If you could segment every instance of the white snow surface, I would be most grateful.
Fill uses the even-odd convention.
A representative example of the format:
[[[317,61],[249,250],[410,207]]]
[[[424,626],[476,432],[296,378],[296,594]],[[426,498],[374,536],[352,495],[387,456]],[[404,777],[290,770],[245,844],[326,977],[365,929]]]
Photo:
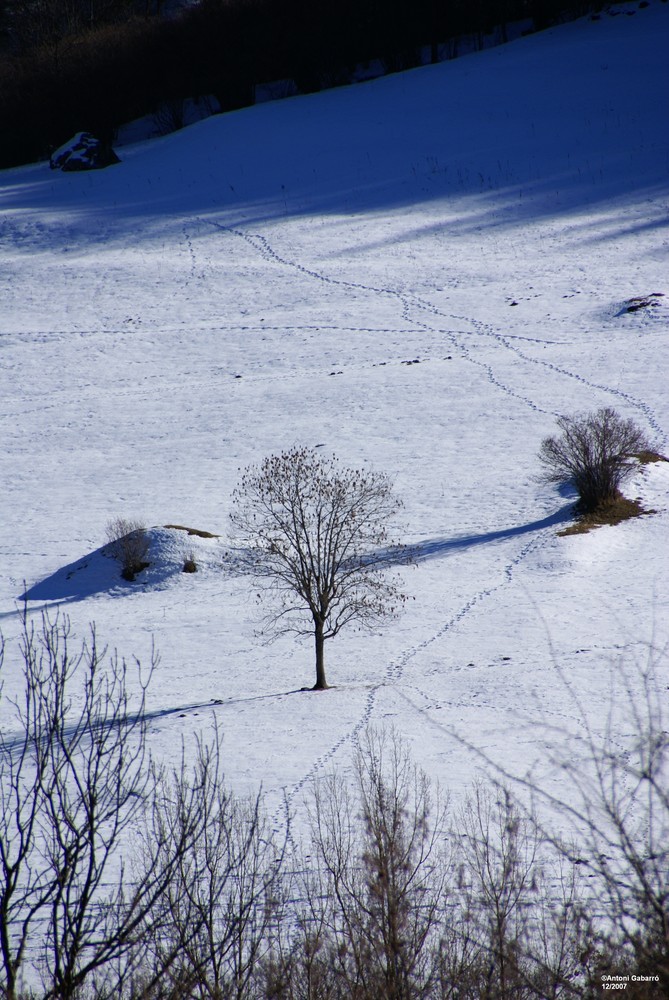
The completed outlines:
[[[226,781],[240,794],[262,788],[280,827],[284,794],[298,822],[310,779],[332,768],[347,770],[363,726],[393,726],[406,738],[417,763],[456,798],[489,764],[560,786],[547,749],[568,732],[604,729],[612,699],[622,747],[632,730],[615,665],[623,663],[632,683],[650,654],[669,685],[669,462],[641,466],[625,491],[655,513],[576,537],[557,534],[571,520],[574,495],[539,483],[538,447],[558,416],[610,406],[641,424],[661,453],[669,450],[669,129],[669,5],[656,0],[643,10],[627,6],[442,65],[208,119],[175,135],[123,149],[123,163],[94,173],[60,175],[42,163],[0,173],[0,406],[3,416],[0,621],[7,643],[0,725],[13,726],[8,698],[20,685],[20,597],[27,588],[29,614],[57,605],[81,638],[95,620],[99,636],[126,656],[148,662],[153,642],[161,657],[148,694],[151,748],[168,763],[215,721],[223,734]],[[255,633],[258,614],[252,582],[227,562],[231,492],[245,466],[293,445],[315,446],[346,463],[390,473],[405,504],[401,538],[420,552],[415,566],[400,570],[410,599],[400,617],[372,633],[344,632],[326,648],[329,692],[302,693],[314,680],[311,645],[286,637],[265,646]],[[124,583],[102,549],[108,520],[141,517],[152,529],[151,567],[133,584]],[[650,307],[626,313],[627,299],[661,292]],[[162,526],[172,522],[220,535],[207,540]],[[184,575],[183,558],[192,552],[200,571]]]

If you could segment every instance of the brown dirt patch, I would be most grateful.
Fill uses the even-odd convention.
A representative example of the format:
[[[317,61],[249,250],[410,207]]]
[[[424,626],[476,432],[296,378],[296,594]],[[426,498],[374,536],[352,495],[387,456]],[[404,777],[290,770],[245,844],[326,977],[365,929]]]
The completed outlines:
[[[216,538],[220,537],[219,535],[206,531],[175,524],[167,524],[163,526],[166,529],[178,530],[186,532],[189,535],[204,538]]]
[[[578,517],[576,523],[557,533],[562,536],[586,533],[602,525],[615,525],[632,518],[653,514],[654,510],[643,508],[639,500],[629,500],[621,495],[609,501],[600,504],[596,510]]]
[[[638,460],[642,464],[649,464],[657,462],[665,462],[669,461],[665,456],[650,450],[645,450],[632,456]]]

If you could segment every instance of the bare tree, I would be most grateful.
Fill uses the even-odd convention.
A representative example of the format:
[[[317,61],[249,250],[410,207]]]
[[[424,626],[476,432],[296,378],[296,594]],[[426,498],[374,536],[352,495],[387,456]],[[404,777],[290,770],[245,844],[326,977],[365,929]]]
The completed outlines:
[[[584,982],[582,957],[595,941],[579,893],[579,869],[562,857],[503,787],[477,785],[447,831],[444,808],[432,800],[429,784],[394,733],[366,732],[355,763],[355,788],[338,773],[317,782],[311,807],[311,838],[293,894],[297,900],[293,913],[291,941],[276,943],[264,996],[285,1000],[559,1000],[592,996]]]
[[[524,995],[521,967],[523,943],[527,933],[529,913],[536,890],[537,842],[529,833],[508,792],[493,796],[489,789],[478,784],[463,808],[460,825],[464,834],[461,843],[463,863],[461,870],[462,890],[468,908],[474,915],[485,975],[480,985],[484,996],[507,1000]]]
[[[28,683],[45,726],[35,736],[48,744],[46,763],[40,777],[40,859],[52,887],[47,906],[48,921],[43,947],[43,964],[48,997],[71,998],[91,974],[102,969],[127,949],[127,937],[135,917],[126,902],[128,887],[121,852],[124,836],[137,822],[152,790],[153,776],[149,766],[144,701],[149,674],[144,679],[137,705],[130,711],[126,663],[99,646],[94,626],[87,640],[73,656],[69,649],[69,623],[43,620],[39,649],[31,630],[28,643]]]
[[[614,664],[612,674],[614,684],[601,735],[590,725],[586,711],[564,678],[566,692],[578,710],[583,735],[568,737],[557,730],[553,735],[553,762],[561,768],[572,792],[569,801],[558,801],[541,788],[532,788],[538,800],[549,803],[571,826],[570,839],[546,832],[565,858],[587,875],[598,920],[599,947],[591,949],[589,964],[591,975],[627,969],[637,974],[657,976],[659,982],[649,988],[669,996],[669,740],[666,713],[666,654],[651,649],[646,663]],[[644,983],[627,988],[631,995],[646,996]],[[616,712],[625,714],[624,732],[616,724]]]
[[[583,996],[583,974],[586,960],[595,937],[588,900],[585,896],[579,868],[558,855],[551,857],[546,868],[540,869],[533,906],[529,916],[527,934],[523,947],[523,960],[521,970],[534,998],[541,1000],[566,1000]]]
[[[560,416],[557,422],[561,435],[544,438],[538,455],[546,470],[543,479],[557,483],[572,480],[579,496],[580,513],[591,513],[599,506],[618,497],[621,484],[634,472],[635,464],[629,460],[634,455],[648,448],[647,438],[632,420],[623,418],[612,408],[604,408],[592,413],[572,417]]]
[[[45,748],[40,740],[35,738],[43,728],[33,693],[27,684],[24,688],[22,702],[16,704],[16,714],[21,724],[17,734],[13,736],[1,729],[0,736],[0,943],[2,966],[0,974],[0,991],[7,1000],[15,1000],[34,918],[51,896],[53,887],[46,874],[36,863],[36,842],[39,830],[40,788],[41,774],[45,766]],[[4,663],[5,646],[0,644],[0,666]],[[24,644],[24,656],[29,652]]]
[[[153,974],[146,979],[143,996],[171,996],[170,989],[181,998],[192,996],[215,999],[243,1000],[252,995],[252,985],[271,946],[282,909],[283,845],[276,842],[263,813],[261,796],[242,801],[228,793],[223,785],[218,732],[210,745],[199,739],[192,773],[183,761],[155,805],[145,853],[151,864],[155,856],[155,829],[160,830],[159,841],[164,860],[160,868],[170,867],[171,877],[153,915],[149,949]]]
[[[444,809],[433,798],[427,777],[411,762],[405,747],[395,734],[366,733],[356,763],[358,794],[354,800],[344,783],[335,775],[316,786],[312,820],[313,842],[324,879],[327,918],[326,923],[327,958],[339,987],[336,995],[369,1000],[413,1000],[430,995],[436,971],[436,932],[441,919],[447,884],[447,871],[438,848]]]
[[[532,798],[531,814],[544,848],[552,847],[554,857],[563,861],[558,894],[552,893],[548,909],[531,912],[529,943],[520,948],[529,963],[518,966],[534,996],[594,996],[600,989],[604,974],[635,975],[627,984],[625,993],[640,1000],[669,993],[669,747],[666,713],[666,651],[650,646],[647,661],[616,662],[611,665],[611,688],[601,692],[601,704],[593,722],[592,705],[586,708],[564,672],[555,664],[578,727],[574,733],[542,722],[542,738],[548,748],[549,761],[567,794],[556,793],[532,778],[513,778],[498,763],[486,758],[489,768],[522,785]]]
[[[572,866],[565,866],[547,846],[532,817],[524,814],[507,789],[502,786],[476,784],[465,803],[458,824],[462,916],[457,922],[459,935],[464,930],[466,941],[460,941],[460,952],[469,955],[468,977],[474,996],[488,1000],[527,1000],[538,997],[545,1000],[576,995],[571,982],[584,941],[584,922],[579,906],[576,875]]]
[[[389,540],[389,525],[401,507],[386,474],[340,467],[335,457],[325,460],[314,449],[298,448],[266,458],[259,466],[247,469],[233,495],[234,508],[231,515],[239,543],[250,547],[254,555],[248,566],[277,608],[267,617],[267,624],[274,635],[291,631],[300,635],[314,634],[317,679],[313,690],[327,688],[324,660],[324,642],[350,623],[367,627],[392,615],[404,598],[397,582],[382,571],[388,566],[390,550],[398,557],[402,548]]]
[[[0,5],[0,24],[5,28],[15,51],[21,55],[39,48],[53,60],[56,67],[67,49],[68,40],[72,44],[73,38],[102,25],[127,20],[132,14],[132,3],[128,0],[4,0]]]
[[[37,628],[24,613],[20,656],[24,673],[23,695],[14,705],[15,735],[0,734],[0,871],[0,991],[10,1000],[16,997],[22,971],[28,963],[41,971],[46,999],[70,1000],[92,981],[110,996],[118,996],[131,970],[134,951],[172,874],[174,855],[165,860],[156,849],[153,860],[138,879],[125,862],[131,837],[155,795],[160,776],[150,764],[146,739],[145,693],[151,670],[142,677],[140,663],[136,662],[139,682],[134,706],[128,690],[126,662],[99,646],[94,626],[84,643],[72,645],[69,620],[44,614]],[[158,660],[153,654],[151,671]]]
[[[580,957],[591,941],[590,928],[579,894],[578,869],[556,854],[533,820],[502,785],[477,783],[464,803],[451,833],[459,877],[450,927],[442,937],[440,952],[440,997],[462,1000],[556,1000],[584,996],[575,973],[582,971]]]
[[[290,883],[294,899],[289,912],[291,920],[282,922],[274,939],[271,951],[263,965],[265,997],[275,1000],[339,1000],[342,994],[331,959],[333,944],[330,932],[329,884],[326,875],[319,866],[312,868],[310,855],[303,859],[303,867],[292,876]]]

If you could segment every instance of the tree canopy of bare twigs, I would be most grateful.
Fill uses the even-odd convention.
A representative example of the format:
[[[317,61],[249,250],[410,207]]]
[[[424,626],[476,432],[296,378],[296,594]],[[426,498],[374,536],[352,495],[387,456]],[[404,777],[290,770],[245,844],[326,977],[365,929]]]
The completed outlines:
[[[273,969],[276,992],[266,994],[291,1000],[560,1000],[590,996],[583,980],[577,983],[587,924],[581,916],[576,881],[557,856],[542,857],[543,839],[532,821],[521,813],[509,792],[479,785],[450,819],[440,797],[395,732],[370,730],[362,735],[353,782],[336,773],[317,780],[311,802],[310,856],[301,884],[294,890],[298,900],[295,934]]]
[[[314,449],[297,448],[266,458],[260,465],[246,470],[233,494],[232,521],[239,543],[250,548],[252,556],[248,564],[272,607],[265,621],[271,633],[314,634],[316,663],[316,689],[326,689],[324,642],[350,623],[368,627],[394,614],[405,598],[396,580],[388,575],[390,556],[406,559],[403,548],[390,538],[389,527],[402,505],[385,473],[341,467],[334,456],[325,460]]]
[[[572,480],[578,493],[580,512],[585,514],[596,510],[599,505],[618,497],[621,484],[634,472],[635,465],[630,460],[632,456],[648,448],[648,441],[641,429],[630,419],[623,419],[613,408],[603,408],[595,412],[574,416],[560,416],[557,421],[560,435],[545,437],[540,448],[539,457],[546,470],[543,479],[557,483]]]
[[[542,721],[542,734],[552,772],[560,775],[565,794],[539,782],[531,775],[521,778],[508,774],[500,763],[477,751],[501,780],[514,781],[529,793],[531,806],[525,809],[518,798],[511,803],[517,817],[519,808],[535,829],[541,849],[561,868],[558,882],[568,920],[554,919],[553,896],[547,927],[549,948],[537,950],[535,942],[527,952],[535,965],[541,951],[551,952],[557,970],[566,968],[558,953],[566,946],[573,974],[566,979],[560,971],[560,992],[540,995],[592,998],[605,976],[628,976],[626,994],[638,1000],[669,996],[669,738],[667,734],[666,687],[667,651],[651,645],[644,660],[636,654],[611,663],[609,690],[602,690],[600,708],[585,704],[558,663],[555,667],[563,687],[563,697],[576,719],[576,731]],[[530,926],[533,936],[538,911],[534,908]],[[476,865],[467,864],[467,872],[476,871]],[[474,747],[459,736],[464,745]]]
[[[506,787],[477,783],[464,803],[457,822],[460,910],[455,939],[460,958],[456,966],[465,982],[469,980],[475,997],[486,996],[507,1000],[528,1000],[532,997],[565,998],[580,995],[574,983],[575,974],[581,970],[578,956],[584,951],[588,922],[582,911],[577,878],[573,869],[545,847],[534,816],[523,812]]]
[[[237,798],[226,790],[223,781],[219,734],[216,730],[212,742],[206,743],[199,739],[192,769],[185,762],[166,780],[153,808],[143,853],[150,867],[158,854],[161,868],[169,868],[172,876],[155,910],[147,940],[142,999],[191,996],[245,1000],[254,995],[253,984],[282,918],[284,840],[274,837],[264,813],[260,795],[247,799]]]

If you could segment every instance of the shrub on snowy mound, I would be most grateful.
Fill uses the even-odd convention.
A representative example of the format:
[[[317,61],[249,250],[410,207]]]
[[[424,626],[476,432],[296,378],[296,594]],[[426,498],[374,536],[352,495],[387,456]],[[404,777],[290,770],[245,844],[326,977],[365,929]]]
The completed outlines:
[[[106,531],[108,543],[107,551],[121,566],[121,577],[130,582],[134,581],[137,574],[150,565],[147,559],[150,543],[145,527],[140,521],[124,519],[119,517],[110,521],[107,525]]]

